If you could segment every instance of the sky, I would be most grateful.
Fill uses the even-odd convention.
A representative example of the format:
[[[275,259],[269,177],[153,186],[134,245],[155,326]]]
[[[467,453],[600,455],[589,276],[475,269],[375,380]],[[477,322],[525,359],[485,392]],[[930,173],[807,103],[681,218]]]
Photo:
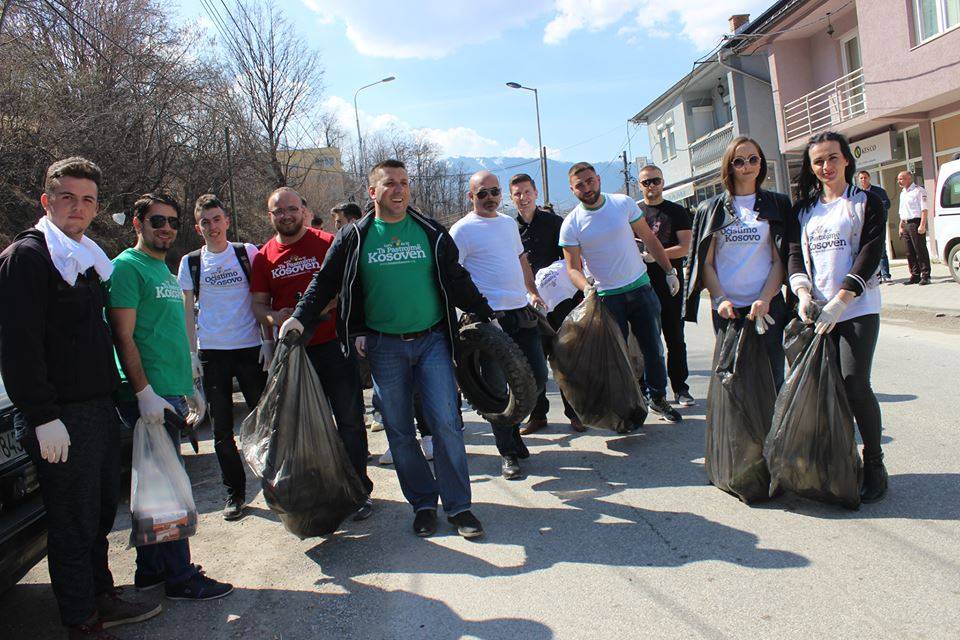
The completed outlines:
[[[391,75],[397,80],[362,90],[358,99],[363,136],[389,126],[423,133],[439,145],[444,156],[490,157],[495,156],[537,157],[536,111],[533,92],[508,88],[504,83],[512,81],[538,89],[543,142],[552,158],[571,162],[611,160],[627,149],[630,159],[648,154],[647,130],[627,123],[628,119],[690,71],[693,61],[710,50],[727,30],[727,18],[734,13],[760,14],[773,0],[482,0],[394,0],[274,0],[297,29],[305,45],[319,51],[324,69],[323,109],[335,113],[346,130],[355,136],[354,92],[362,86]],[[213,32],[212,24],[198,0],[181,0],[181,19],[198,22]]]

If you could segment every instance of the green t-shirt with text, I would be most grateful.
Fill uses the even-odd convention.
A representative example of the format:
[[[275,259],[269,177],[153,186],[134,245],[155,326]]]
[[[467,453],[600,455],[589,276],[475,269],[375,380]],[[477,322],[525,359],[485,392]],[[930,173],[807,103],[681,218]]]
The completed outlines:
[[[134,337],[148,382],[156,393],[162,396],[184,396],[193,394],[193,382],[181,287],[165,262],[133,248],[124,251],[113,260],[114,270],[109,283],[110,296],[109,308],[131,308],[137,310]],[[125,384],[121,394],[130,394],[129,385]],[[121,366],[120,375],[127,382]]]
[[[443,312],[439,292],[435,283],[433,253],[426,233],[421,226],[408,215],[398,222],[388,223],[378,219],[373,220],[360,252],[359,271],[365,299],[364,306],[366,325],[374,331],[395,334],[418,332],[431,327],[440,321]]]

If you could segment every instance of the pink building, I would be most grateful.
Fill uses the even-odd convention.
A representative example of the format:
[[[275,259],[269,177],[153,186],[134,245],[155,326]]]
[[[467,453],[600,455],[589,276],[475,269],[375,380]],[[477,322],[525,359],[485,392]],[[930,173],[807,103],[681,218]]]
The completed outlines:
[[[780,146],[794,183],[800,164],[800,153],[810,135],[827,130],[840,131],[850,139],[860,168],[870,171],[874,182],[886,189],[892,201],[887,249],[894,258],[904,256],[903,246],[896,233],[899,192],[895,176],[904,169],[913,170],[930,195],[931,210],[937,168],[960,151],[960,0],[780,0],[738,33],[734,49],[746,53],[766,51],[769,62]],[[933,230],[927,234],[933,250]]]

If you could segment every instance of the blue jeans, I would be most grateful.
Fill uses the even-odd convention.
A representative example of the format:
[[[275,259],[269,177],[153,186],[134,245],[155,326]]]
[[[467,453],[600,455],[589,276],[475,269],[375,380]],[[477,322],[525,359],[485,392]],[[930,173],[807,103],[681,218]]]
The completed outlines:
[[[627,338],[629,328],[633,331],[644,359],[644,379],[646,390],[650,396],[657,398],[666,396],[667,375],[661,339],[661,309],[659,299],[651,286],[647,284],[627,292],[613,295],[601,296],[601,300],[614,317],[625,339]]]
[[[367,337],[367,356],[370,363],[374,388],[379,397],[385,429],[402,493],[415,511],[437,508],[439,498],[447,515],[452,516],[471,509],[471,490],[457,390],[449,344],[440,328],[413,340],[405,341],[393,336],[375,333]],[[413,394],[418,390],[425,418],[433,433],[435,477],[418,443],[414,422]]]
[[[886,251],[885,247],[880,260],[880,275],[884,278],[891,278],[889,260]]]
[[[178,585],[193,577],[198,571],[197,567],[191,563],[189,540],[185,539],[136,547],[136,557],[137,573],[146,576],[164,576],[166,585],[171,586]],[[132,430],[140,416],[137,402],[123,402],[118,404],[118,411],[123,421]],[[186,416],[188,411],[185,399],[179,396],[163,396],[181,416]],[[165,425],[168,434],[173,442],[178,458],[182,461],[180,450],[181,435],[177,429]]]

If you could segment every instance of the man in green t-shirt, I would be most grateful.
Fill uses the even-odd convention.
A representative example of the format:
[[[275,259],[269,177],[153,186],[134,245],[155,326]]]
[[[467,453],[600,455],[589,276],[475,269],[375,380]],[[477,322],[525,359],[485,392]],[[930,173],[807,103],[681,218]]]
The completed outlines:
[[[133,205],[133,226],[137,234],[136,247],[124,251],[113,260],[114,269],[110,282],[109,318],[123,378],[129,390],[118,399],[118,409],[125,422],[133,427],[140,418],[165,425],[179,457],[180,433],[165,420],[165,411],[186,415],[185,397],[194,393],[189,344],[186,331],[181,288],[165,262],[166,253],[176,238],[180,220],[180,206],[171,196],[160,193],[150,193],[140,197]],[[166,598],[178,600],[208,600],[225,596],[233,590],[232,585],[218,582],[206,576],[191,562],[188,539],[183,539],[137,547],[136,589],[143,590],[165,585]]]

